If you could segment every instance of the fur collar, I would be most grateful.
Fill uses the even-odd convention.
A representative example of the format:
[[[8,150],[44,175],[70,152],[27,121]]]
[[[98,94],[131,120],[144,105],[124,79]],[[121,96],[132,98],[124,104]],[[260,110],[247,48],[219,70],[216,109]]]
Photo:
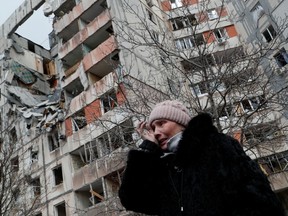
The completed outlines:
[[[176,163],[180,166],[184,166],[188,163],[195,161],[201,157],[201,153],[206,150],[210,144],[211,146],[211,135],[219,133],[213,123],[212,117],[206,113],[201,113],[190,120],[190,121],[186,129],[184,130],[182,138],[179,143],[176,158]]]

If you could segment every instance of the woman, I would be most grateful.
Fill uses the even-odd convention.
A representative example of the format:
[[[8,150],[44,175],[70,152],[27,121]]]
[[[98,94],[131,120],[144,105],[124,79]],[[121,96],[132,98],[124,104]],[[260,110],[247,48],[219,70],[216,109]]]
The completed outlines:
[[[276,196],[271,189],[267,178],[261,171],[258,165],[247,156],[238,142],[233,138],[218,132],[213,125],[211,116],[207,114],[201,114],[191,119],[188,111],[183,104],[177,101],[165,101],[156,105],[150,114],[149,121],[140,123],[136,130],[144,141],[140,146],[140,150],[131,150],[128,155],[127,165],[119,192],[120,201],[126,209],[150,215],[173,216],[252,216],[275,215],[280,216],[284,215],[282,207]]]

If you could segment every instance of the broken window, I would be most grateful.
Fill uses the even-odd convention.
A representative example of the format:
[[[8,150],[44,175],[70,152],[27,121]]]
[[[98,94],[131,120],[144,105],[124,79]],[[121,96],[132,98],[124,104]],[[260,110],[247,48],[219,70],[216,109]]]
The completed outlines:
[[[234,107],[230,104],[226,104],[228,105],[218,107],[218,114],[219,118],[223,118],[224,116],[224,118],[232,116],[233,108]]]
[[[235,86],[239,87],[240,85],[244,85],[254,80],[255,80],[256,76],[255,77],[255,72],[254,68],[250,68],[252,69],[247,69],[234,74],[228,75],[230,76],[223,78],[226,80],[224,80],[226,88],[233,88]]]
[[[117,196],[118,192],[121,183],[122,173],[123,175],[123,170],[119,170],[112,173],[111,173],[105,177],[105,181],[106,185],[108,198]]]
[[[79,111],[78,111],[72,115],[72,121],[73,131],[77,131],[83,128],[87,125],[87,122],[84,109],[83,109]]]
[[[228,104],[224,105],[219,105],[217,108],[217,112],[218,118],[226,118],[232,116],[233,112],[233,108],[232,104]],[[213,115],[214,117],[213,113],[214,115],[214,111],[210,108],[209,108],[205,111]]]
[[[196,71],[200,71],[198,70],[204,68],[202,67],[208,68],[215,65],[215,61],[213,56],[212,54],[208,54],[203,56],[197,57],[187,60],[182,61],[182,64],[185,70],[185,71],[189,72]]]
[[[179,30],[190,26],[194,26],[198,24],[197,20],[194,14],[189,15],[175,18],[170,20],[170,21],[172,25],[172,29],[175,30]]]
[[[274,59],[275,59],[279,67],[283,67],[288,64],[288,55],[285,49],[283,48],[281,48],[279,52],[275,55],[274,54]]]
[[[195,14],[191,14],[187,16],[186,17],[184,20],[186,26],[194,26],[198,24],[197,20],[195,16]]]
[[[113,91],[101,97],[101,102],[102,112],[105,113],[113,109],[118,106],[116,93],[114,89]]]
[[[40,195],[41,195],[41,189],[40,178],[37,178],[33,179],[31,183],[33,190],[34,197],[36,197]]]
[[[184,6],[183,5],[182,0],[170,0],[171,6],[172,9],[176,8]]]
[[[225,28],[219,28],[215,30],[213,31],[215,32],[213,32],[216,39],[218,43],[224,43],[227,39],[228,38],[227,35]]]
[[[128,120],[118,126],[116,126],[107,132],[103,134],[96,139],[96,141],[101,147],[101,156],[107,155],[108,154],[115,150],[124,145],[129,145],[133,143],[133,139],[132,135],[134,130],[133,129],[133,125],[131,120]]]
[[[37,162],[38,160],[38,150],[31,149],[30,156],[31,163]]]
[[[196,34],[195,37],[194,41],[197,46],[201,46],[201,45],[205,44],[205,42],[202,34]]]
[[[10,162],[11,162],[11,170],[14,172],[18,172],[19,170],[19,160],[17,155],[15,158],[14,156],[13,160],[12,158]]]
[[[203,83],[205,82],[200,82],[202,83],[199,83],[195,85],[191,86],[194,94],[195,95],[199,96],[200,95],[208,93],[208,88],[207,84]]]
[[[56,149],[60,147],[58,136],[58,134],[57,130],[53,130],[52,132],[48,134],[48,140],[49,150],[50,152],[55,150]]]
[[[242,108],[242,112],[246,113],[252,111],[253,111],[260,108],[264,108],[268,105],[265,102],[265,96],[263,95],[258,95],[260,96],[256,96],[245,99],[240,102],[240,107]]]
[[[89,193],[90,191],[90,195],[89,199],[92,205],[98,204],[99,203],[103,201],[104,201],[104,192],[102,183],[102,179],[101,179],[97,181],[92,184],[90,184],[90,188]]]
[[[262,33],[267,42],[269,42],[273,40],[277,35],[277,34],[272,25],[269,25],[267,29]]]
[[[87,159],[85,152],[84,154],[84,147],[80,147],[80,148],[72,153],[71,154],[71,158],[72,164],[74,171],[76,171],[81,168],[87,164],[89,164],[89,160],[88,162]]]
[[[282,134],[282,133],[278,126],[275,122],[269,122],[271,123],[266,123],[260,124],[246,128],[244,131],[244,133],[246,141],[249,145],[253,145],[266,141],[278,138],[283,135]]]
[[[84,154],[85,160],[86,163],[90,163],[98,159],[99,158],[99,154],[98,152],[96,139],[92,140],[84,145],[84,150],[85,150]]]
[[[224,91],[226,88],[224,83],[220,80],[218,81],[214,80],[210,80],[209,83],[209,87],[210,91],[215,92]]]
[[[14,126],[9,132],[9,138],[11,143],[14,144],[16,143],[18,139],[17,136],[16,130]]]
[[[259,3],[261,2],[257,2],[255,6],[253,7],[251,11],[250,11],[253,17],[254,21],[255,22],[257,23],[259,18],[265,13],[263,8],[261,4]]]
[[[175,40],[175,44],[177,49],[181,50],[190,49],[194,47],[194,43],[193,38],[192,36],[187,36],[189,37],[186,37]]]
[[[216,10],[217,9],[211,9],[207,11],[208,16],[209,20],[213,20],[218,18],[219,16]]]
[[[171,20],[171,22],[173,30],[183,29],[185,27],[184,23],[183,25],[182,17],[178,18],[176,18]]]
[[[263,158],[259,159],[258,162],[260,163],[267,173],[268,174],[269,174],[286,171],[288,170],[288,151],[283,152],[279,153]]]
[[[222,91],[226,89],[224,83],[220,82],[217,82],[213,80],[209,80],[211,81],[204,81],[197,83],[193,85],[189,85],[192,87],[193,93],[193,94],[197,96],[209,93],[209,91],[212,92],[218,91]]]
[[[63,183],[63,176],[62,171],[62,167],[61,165],[57,167],[52,170],[53,172],[54,179],[55,185],[59,185],[59,184]]]
[[[66,209],[65,202],[63,202],[57,205],[55,205],[55,209],[56,213],[57,216],[66,216],[67,214],[66,213]]]
[[[217,52],[214,53],[213,56],[216,64],[223,64],[227,63],[232,64],[230,63],[237,60],[241,60],[244,56],[244,54],[245,56],[242,45],[238,47],[232,48]]]
[[[101,178],[88,185],[83,186],[83,187],[76,191],[75,192],[76,198],[80,205],[85,209],[95,205],[105,200],[104,195],[103,182],[101,181],[105,178]]]

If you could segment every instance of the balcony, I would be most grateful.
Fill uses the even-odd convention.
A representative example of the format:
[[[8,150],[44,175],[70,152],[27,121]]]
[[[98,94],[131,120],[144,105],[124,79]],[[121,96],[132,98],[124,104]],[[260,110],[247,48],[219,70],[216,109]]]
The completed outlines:
[[[52,3],[50,3],[52,6],[55,16],[59,18],[60,17],[62,17],[65,12],[65,14],[68,13],[73,9],[76,5],[75,1],[65,0],[56,0],[52,1]]]
[[[63,73],[69,77],[63,77],[61,85],[66,91],[70,96],[75,97],[85,90],[89,87],[87,72],[91,78],[90,77],[91,82],[98,81],[115,69],[118,65],[118,51],[116,42],[114,37],[112,36],[105,41],[96,48],[86,55],[81,62],[78,62]]]
[[[87,51],[95,49],[98,45],[105,41],[109,36],[111,28],[112,28],[111,19],[109,15],[109,11],[105,10],[84,28],[76,34],[61,47],[59,51],[59,56],[62,61],[69,66],[72,66],[82,59],[85,54],[85,49],[87,53]]]
[[[86,165],[75,172],[72,177],[73,189],[77,191],[77,190],[81,190],[82,187],[86,185],[91,184],[102,177],[109,175],[109,174],[118,170],[124,168],[125,164],[126,156],[126,149],[119,148],[114,151],[110,154],[103,157],[90,164]]]
[[[103,77],[109,73],[109,72],[114,70],[118,65],[119,61],[118,52],[118,47],[117,42],[114,36],[110,36],[109,38],[83,58],[83,64],[85,71],[94,74],[94,75],[99,77]]]
[[[131,213],[126,213],[128,212],[124,211],[123,206],[122,206],[118,197],[114,197],[109,199],[108,199],[96,205],[90,207],[86,209],[85,210],[87,216],[102,215],[109,216],[113,216],[117,215],[118,216],[122,216],[135,215],[135,213],[129,212]]]
[[[56,17],[58,15],[59,20],[57,20],[54,24],[55,33],[56,33],[58,37],[64,39],[62,40],[67,41],[74,35],[79,31],[78,24],[80,20],[84,23],[88,23],[100,14],[106,7],[105,0],[94,0],[90,1],[83,1],[77,5],[70,5],[70,10],[66,10],[63,8],[66,8],[61,6],[57,9],[55,13]],[[73,7],[71,10],[71,6]]]
[[[78,72],[77,72],[67,79],[67,85],[64,85],[64,89],[69,92],[77,91],[81,91],[78,95],[74,96],[71,100],[70,106],[68,110],[72,113],[77,111],[81,109],[91,103],[98,98],[103,94],[108,91],[115,86],[115,74],[112,72],[109,73],[101,79],[96,82],[92,85],[86,90],[84,92],[83,88],[84,88],[80,81]]]

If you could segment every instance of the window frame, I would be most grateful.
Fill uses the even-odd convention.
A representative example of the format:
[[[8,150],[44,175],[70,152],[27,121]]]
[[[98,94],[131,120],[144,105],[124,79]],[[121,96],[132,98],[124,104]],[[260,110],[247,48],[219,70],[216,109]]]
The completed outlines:
[[[82,109],[76,112],[71,116],[72,126],[73,132],[74,132],[78,131],[87,126],[88,122],[87,124],[86,114],[85,116],[85,111],[86,110]]]
[[[253,7],[250,11],[250,12],[252,15],[255,22],[259,21],[257,20],[259,19],[263,16],[262,15],[266,14],[265,13],[264,9],[260,2],[258,1]]]
[[[263,95],[252,96],[254,97],[249,97],[244,99],[239,102],[241,109],[241,110],[243,113],[247,113],[252,112],[258,109],[258,106],[262,106],[259,108],[260,110],[266,107],[266,104],[264,104],[261,102],[265,101],[265,95],[261,94]],[[242,104],[245,102],[247,104]],[[255,102],[256,100],[256,103],[253,103]],[[254,99],[254,102],[253,101]],[[247,108],[249,109],[246,109]]]
[[[198,25],[198,22],[196,18],[195,14],[190,14],[190,15],[178,17],[171,19],[170,18],[170,23],[171,21],[173,31],[181,30],[182,29],[186,28],[190,26],[194,26]]]
[[[245,140],[249,145],[249,140],[256,140],[260,142],[270,141],[270,140],[279,138],[282,134],[282,132],[278,125],[277,126],[276,122],[268,122],[261,124],[252,126],[248,128],[244,129],[243,133],[244,133]],[[278,135],[273,135],[276,134]]]
[[[278,52],[273,56],[278,66],[281,68],[287,65],[288,63],[288,54],[284,47],[282,47],[279,52]]]
[[[270,42],[277,36],[277,33],[274,28],[273,25],[269,25],[262,33],[262,34],[268,44]],[[265,36],[265,35],[269,36],[269,38]]]
[[[34,178],[31,183],[32,189],[33,189],[33,193],[34,197],[40,196],[41,194],[41,184],[40,177],[36,177],[38,178]]]
[[[205,40],[202,33],[198,33],[200,34],[195,34],[194,38],[194,42],[196,46],[200,46],[205,44]]]
[[[182,19],[184,18],[181,17],[176,17],[178,18],[171,19],[170,22],[171,22],[173,31],[179,30],[185,28],[185,24],[184,24]]]
[[[210,80],[205,82],[206,81],[199,82],[193,85],[191,85],[192,91],[192,93],[196,96],[203,96],[208,94],[208,92],[212,90],[213,92],[216,91],[224,91],[226,90],[225,83],[218,83],[216,87],[216,81],[212,80]]]
[[[104,114],[112,110],[116,107],[118,107],[117,94],[114,89],[113,91],[112,89],[112,91],[106,93],[100,97],[101,110],[102,114]],[[105,103],[108,102],[108,106],[106,107],[104,103],[104,100],[108,100],[106,101],[105,102]],[[113,106],[112,104],[113,101]]]
[[[213,31],[214,36],[218,43],[222,43],[226,41],[228,38],[226,29],[224,27],[222,28],[218,28]]]
[[[195,45],[194,40],[192,36],[188,36],[188,37],[179,38],[175,40],[175,45],[177,49],[181,51],[191,49],[195,47]]]
[[[171,5],[171,9],[175,9],[183,6],[182,0],[169,0]]]
[[[59,165],[57,166],[52,169],[54,182],[54,186],[57,186],[63,184],[64,180],[62,165]],[[60,168],[61,170],[61,178],[59,178],[60,176],[58,178],[58,175],[56,177],[56,172],[59,172],[60,172]],[[59,173],[58,174],[60,175]]]
[[[219,15],[216,9],[215,8],[207,10],[207,15],[209,20],[214,20],[219,18]]]
[[[102,134],[96,138],[96,145],[99,144],[100,148],[98,154],[99,157],[103,157],[110,154],[114,151],[118,149],[128,142],[128,144],[130,144],[134,142],[133,137],[134,128],[131,119],[127,119],[127,120],[115,126],[106,132]],[[131,131],[127,132],[127,128],[124,127],[127,126],[127,125],[131,127]],[[116,142],[119,141],[119,143]]]

